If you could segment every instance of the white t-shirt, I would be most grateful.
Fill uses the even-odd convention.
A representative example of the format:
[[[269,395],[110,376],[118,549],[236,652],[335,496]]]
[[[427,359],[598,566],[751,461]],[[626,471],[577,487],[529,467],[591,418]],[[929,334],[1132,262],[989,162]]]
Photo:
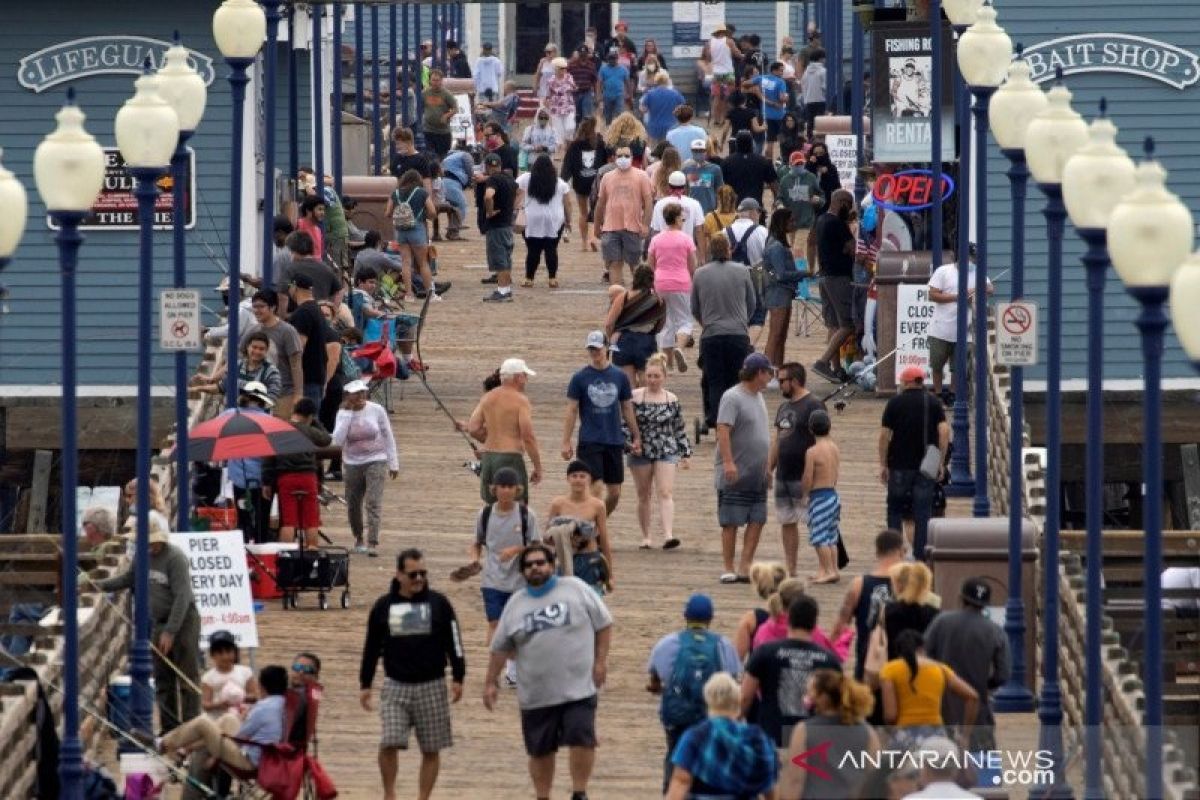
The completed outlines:
[[[957,342],[957,310],[958,306],[956,302],[936,303],[928,331],[928,335],[951,343]],[[956,262],[941,265],[933,274],[928,283],[930,288],[957,295],[959,275]],[[974,291],[976,283],[975,279],[974,264],[968,271],[968,291]]]
[[[1171,567],[1164,570],[1161,576],[1161,589],[1184,589],[1196,591],[1200,591],[1200,568]],[[1162,608],[1184,609],[1200,609],[1200,600],[1188,599],[1164,598],[1162,602]]]
[[[738,217],[729,227],[733,234],[733,239],[730,243],[731,259],[737,244],[745,234],[748,227],[752,226],[757,229],[749,236],[746,245],[751,267],[761,261],[768,239],[768,232],[766,228],[746,218]]]
[[[517,178],[516,183],[524,194],[525,226],[525,236],[533,238],[556,238],[565,220],[564,199],[570,190],[569,186],[563,179],[558,179],[554,198],[547,204],[541,203],[527,194],[531,174],[527,172]]]
[[[253,671],[247,666],[240,664],[235,664],[229,672],[221,672],[214,668],[207,670],[201,677],[201,684],[210,687],[214,699],[218,701],[224,701],[233,705],[240,705],[244,700],[246,687],[253,675]],[[209,717],[218,718],[223,715],[226,711],[208,711]]]
[[[709,53],[714,75],[729,75],[735,72],[731,50],[727,41],[724,37],[711,37],[709,43]]]
[[[682,222],[682,230],[685,234],[694,239],[694,231],[697,226],[703,226],[704,210],[697,200],[686,195],[681,197],[667,196],[657,201],[653,209],[650,225],[651,231],[660,232],[667,229],[663,214],[665,207],[669,204],[673,203],[681,206],[683,211]]]

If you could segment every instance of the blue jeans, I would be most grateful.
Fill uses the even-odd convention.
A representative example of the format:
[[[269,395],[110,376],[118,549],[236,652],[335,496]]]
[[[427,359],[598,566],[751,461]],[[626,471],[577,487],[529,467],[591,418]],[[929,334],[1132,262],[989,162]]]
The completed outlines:
[[[912,513],[915,525],[913,547],[914,557],[924,562],[928,527],[932,512],[935,485],[934,481],[924,476],[917,470],[904,470],[890,469],[887,490],[887,526],[894,530],[902,530],[902,516],[906,513]]]
[[[312,400],[317,407],[320,407],[323,396],[324,385],[320,384],[315,384],[305,383],[303,389],[303,396]]]
[[[584,119],[593,115],[595,108],[595,94],[591,90],[575,97],[576,122],[577,126]]]
[[[468,208],[467,203],[462,186],[458,183],[457,179],[448,177],[443,180],[443,189],[445,198],[448,204],[454,207],[458,212],[461,220],[467,220]]]
[[[623,97],[610,98],[606,96],[603,102],[603,112],[606,126],[611,124],[614,119],[625,110]]]

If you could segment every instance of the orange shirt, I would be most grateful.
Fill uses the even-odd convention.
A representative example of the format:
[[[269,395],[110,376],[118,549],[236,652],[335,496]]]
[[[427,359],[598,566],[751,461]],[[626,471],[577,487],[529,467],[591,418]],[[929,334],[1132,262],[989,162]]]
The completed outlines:
[[[598,201],[604,203],[601,232],[622,231],[633,232],[643,236],[648,233],[646,222],[653,207],[653,192],[650,180],[643,170],[633,167],[627,170],[614,169],[601,179]]]

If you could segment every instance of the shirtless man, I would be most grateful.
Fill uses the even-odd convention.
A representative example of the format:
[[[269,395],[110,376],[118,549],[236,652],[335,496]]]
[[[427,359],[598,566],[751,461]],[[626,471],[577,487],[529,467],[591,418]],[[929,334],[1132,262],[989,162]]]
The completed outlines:
[[[836,488],[840,464],[840,450],[830,437],[831,419],[826,411],[813,411],[809,418],[809,429],[815,440],[806,453],[804,472],[801,482],[802,493],[808,497],[808,522],[810,542],[818,557],[818,571],[813,577],[813,583],[836,583],[840,578],[837,568],[837,545],[840,535],[840,500]]]
[[[484,503],[494,503],[496,499],[491,490],[492,478],[499,469],[506,467],[514,469],[521,478],[523,502],[528,502],[530,483],[539,484],[542,474],[540,452],[533,428],[531,404],[524,391],[528,378],[535,375],[522,359],[511,358],[504,361],[499,370],[501,385],[486,393],[475,408],[469,421],[460,428],[483,444],[480,456],[480,493]],[[524,454],[528,454],[533,466],[532,475],[527,475]]]
[[[606,523],[607,516],[605,502],[592,493],[591,486],[593,479],[591,468],[583,461],[576,459],[567,464],[567,477],[570,494],[554,497],[551,503],[547,518],[549,527],[554,526],[556,518],[567,517],[574,519],[581,525],[591,525],[595,527],[597,544],[600,551],[608,563],[609,575],[609,592],[614,591],[613,560]],[[555,541],[559,557],[567,556],[565,563],[570,563],[571,541],[561,542]]]

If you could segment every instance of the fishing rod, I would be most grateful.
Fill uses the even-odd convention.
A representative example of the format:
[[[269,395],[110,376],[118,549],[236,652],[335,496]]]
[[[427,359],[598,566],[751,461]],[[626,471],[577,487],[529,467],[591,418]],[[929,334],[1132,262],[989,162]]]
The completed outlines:
[[[430,306],[434,293],[431,287],[427,287],[426,295],[419,315],[417,328],[414,340],[414,347],[421,369],[417,370],[418,376],[422,384],[434,401],[436,405],[450,420],[457,431],[471,449],[473,457],[477,451],[476,442],[464,431],[459,426],[459,421],[443,402],[429,383],[426,376],[425,363],[421,355],[420,342]]]

